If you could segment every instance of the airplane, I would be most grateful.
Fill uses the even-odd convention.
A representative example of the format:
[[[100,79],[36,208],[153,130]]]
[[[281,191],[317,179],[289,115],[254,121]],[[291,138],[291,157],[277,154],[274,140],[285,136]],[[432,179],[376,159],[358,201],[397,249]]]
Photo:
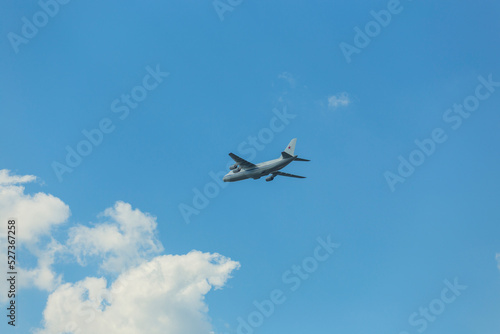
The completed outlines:
[[[294,155],[296,141],[294,137],[282,153],[280,158],[257,164],[254,164],[243,159],[232,153],[228,154],[236,163],[228,168],[232,170],[223,177],[223,182],[233,182],[251,178],[258,179],[263,176],[270,175],[266,179],[266,181],[272,181],[277,175],[298,178],[304,178],[306,177],[286,173],[278,171],[294,161],[311,161],[306,159],[298,158],[298,155]]]

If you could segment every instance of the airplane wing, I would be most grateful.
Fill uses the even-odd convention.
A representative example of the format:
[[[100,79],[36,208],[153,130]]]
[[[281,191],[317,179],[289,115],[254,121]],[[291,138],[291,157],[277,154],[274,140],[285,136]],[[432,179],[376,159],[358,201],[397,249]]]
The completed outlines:
[[[279,172],[275,172],[271,174],[277,175],[290,177],[299,178],[305,178],[307,177],[295,175],[287,173],[281,172],[277,171]]]
[[[255,167],[256,167],[256,165],[247,161],[232,153],[229,153],[229,156],[239,165],[244,169],[249,169]]]

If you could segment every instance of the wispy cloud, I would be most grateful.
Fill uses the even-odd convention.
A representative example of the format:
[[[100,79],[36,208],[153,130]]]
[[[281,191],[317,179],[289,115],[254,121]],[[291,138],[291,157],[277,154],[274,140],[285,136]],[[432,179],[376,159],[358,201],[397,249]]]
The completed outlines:
[[[328,97],[328,107],[332,109],[336,109],[339,107],[344,107],[348,106],[351,102],[351,101],[347,92],[343,92],[336,94]]]
[[[295,87],[297,83],[297,79],[290,73],[285,71],[278,75],[278,78],[287,81],[289,85],[293,88]]]
[[[13,185],[27,183],[32,182],[36,180],[36,176],[32,175],[19,176],[15,175],[10,175],[10,171],[6,169],[2,169],[1,171],[0,169],[0,186]]]

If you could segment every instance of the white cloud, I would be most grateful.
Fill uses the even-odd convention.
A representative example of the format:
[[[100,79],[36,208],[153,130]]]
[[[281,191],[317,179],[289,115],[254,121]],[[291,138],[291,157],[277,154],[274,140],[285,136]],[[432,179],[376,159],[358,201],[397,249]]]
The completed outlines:
[[[291,73],[285,71],[285,72],[282,73],[278,75],[278,78],[282,79],[288,82],[288,83],[293,89],[296,85],[297,81]]]
[[[18,265],[20,289],[31,287],[50,292],[43,315],[43,327],[35,331],[42,334],[64,333],[209,333],[212,327],[207,314],[209,308],[203,299],[210,290],[222,288],[230,277],[231,272],[239,267],[239,263],[217,254],[204,253],[192,251],[184,255],[159,255],[164,249],[156,234],[156,217],[133,208],[130,204],[119,201],[100,215],[104,222],[88,225],[78,225],[67,228],[67,239],[64,243],[55,238],[54,228],[67,221],[70,214],[69,207],[58,198],[46,193],[25,194],[25,188],[20,184],[36,181],[36,176],[11,176],[8,170],[0,170],[0,220],[5,221],[11,217],[16,217],[19,229],[17,237],[23,247],[16,252],[28,251],[37,259],[37,267],[24,269]],[[56,264],[65,265],[57,261],[63,258],[68,259],[68,255],[82,265],[92,261],[98,262],[105,274],[112,273],[116,280],[110,281],[103,277],[98,278],[91,275],[75,283],[64,283],[63,273],[54,270]],[[4,228],[0,233],[0,240],[3,245],[6,237]],[[1,280],[0,291],[6,291],[6,280]],[[0,303],[6,302],[7,294],[1,294]]]
[[[208,307],[204,301],[204,296],[213,288],[221,288],[229,277],[231,272],[239,267],[238,263],[220,255],[192,251],[185,255],[171,255],[159,256],[148,262],[121,274],[115,282],[108,288],[106,279],[91,277],[73,284],[64,284],[50,295],[44,314],[44,327],[36,332],[40,334],[47,334],[67,332],[75,332],[99,334],[110,333],[122,333],[133,334],[137,333],[208,334],[212,329],[207,315]]]
[[[329,96],[328,99],[328,107],[334,109],[335,109],[342,106],[343,107],[348,106],[351,102],[349,97],[347,93],[346,92],[342,92],[337,94]]]
[[[0,169],[0,186],[2,186],[14,184],[19,184],[32,182],[36,180],[36,176],[33,175],[17,176],[10,175],[10,171],[6,169],[2,169],[1,171]]]
[[[37,249],[32,249],[31,251],[38,259],[37,267],[30,269],[19,268],[20,287],[35,287],[39,289],[51,292],[62,283],[62,275],[55,272],[52,267],[55,261],[56,254],[64,251],[63,245],[59,244],[56,240],[52,239],[52,241],[41,250]]]
[[[134,266],[153,256],[163,251],[163,247],[160,241],[156,238],[155,233],[157,224],[156,218],[137,209],[133,210],[130,204],[119,201],[113,207],[105,210],[102,216],[110,218],[109,222],[97,224],[93,227],[89,227],[80,225],[69,229],[69,239],[66,245],[69,251],[77,257],[78,261],[81,265],[86,265],[86,258],[98,256],[102,259],[101,268],[109,272],[113,272],[118,273],[129,267]]]
[[[16,218],[16,250],[18,255],[20,245],[22,245],[38,258],[38,267],[28,270],[21,268],[22,263],[16,262],[17,268],[22,275],[21,286],[34,286],[44,290],[52,291],[61,281],[61,276],[52,271],[53,259],[55,252],[50,249],[56,245],[51,243],[48,248],[42,246],[43,250],[39,250],[37,245],[41,237],[50,236],[53,228],[66,222],[70,214],[69,207],[56,197],[41,192],[34,195],[25,194],[25,188],[21,184],[35,181],[37,177],[30,175],[20,176],[12,175],[8,170],[2,169],[0,173],[0,222],[6,223],[8,219]],[[3,227],[0,231],[0,244],[4,245],[7,239],[6,231]],[[6,280],[0,280],[0,291],[6,291]],[[7,302],[7,294],[1,293],[0,298],[0,303]],[[7,272],[6,261],[0,265],[3,273]]]
[[[35,181],[36,177],[30,175],[24,176],[9,176],[9,170],[0,170],[0,221],[4,222],[11,218],[16,218],[18,230],[17,238],[19,242],[31,244],[36,242],[41,236],[50,235],[51,229],[55,226],[64,223],[70,215],[69,207],[56,197],[49,194],[41,193],[37,193],[33,196],[24,193],[25,188],[19,184]],[[0,237],[5,238],[6,229],[0,229]]]

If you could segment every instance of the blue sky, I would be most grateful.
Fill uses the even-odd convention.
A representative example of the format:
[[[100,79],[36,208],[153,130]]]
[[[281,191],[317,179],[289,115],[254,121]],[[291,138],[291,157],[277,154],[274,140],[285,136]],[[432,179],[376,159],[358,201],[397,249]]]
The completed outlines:
[[[0,140],[0,217],[5,223],[10,216],[18,219],[19,290],[16,329],[1,320],[2,332],[62,333],[62,325],[70,332],[110,333],[110,323],[133,333],[363,333],[498,333],[500,326],[500,237],[499,213],[500,71],[499,4],[493,1],[466,2],[392,1],[276,1],[272,2],[230,1],[69,2],[62,4],[44,0],[53,16],[41,14],[41,3],[6,1],[1,15]],[[275,159],[292,138],[297,138],[296,154],[313,161],[292,163],[283,171],[308,176],[303,180],[278,177],[273,181],[249,180],[228,184],[216,183],[210,175],[226,173],[229,151],[256,162]],[[76,150],[92,150],[72,167],[66,162],[67,149]],[[35,35],[23,36],[23,26],[45,18]],[[89,149],[83,132],[101,129]],[[356,27],[368,34],[369,44],[361,45]],[[256,305],[273,298],[272,307],[260,312]],[[358,51],[347,56],[340,46],[347,44]],[[422,153],[415,141],[427,143],[428,154]],[[373,11],[387,20],[383,25],[375,22]],[[7,286],[0,285],[4,310]],[[465,104],[470,110],[454,111],[454,105]],[[66,172],[57,174],[54,166],[66,166]],[[0,234],[5,249],[6,224]],[[329,237],[336,248],[323,247]],[[411,160],[417,165],[403,175]],[[127,289],[117,289],[125,280]],[[302,274],[292,271],[300,265]]]

